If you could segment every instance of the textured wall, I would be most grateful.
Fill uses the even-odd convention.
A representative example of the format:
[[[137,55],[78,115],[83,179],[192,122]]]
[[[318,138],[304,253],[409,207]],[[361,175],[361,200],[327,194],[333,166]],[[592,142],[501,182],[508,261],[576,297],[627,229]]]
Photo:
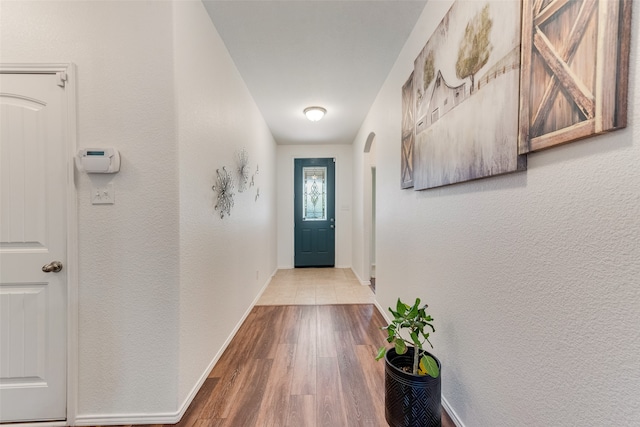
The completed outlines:
[[[175,408],[177,376],[160,374],[174,371],[177,364],[178,296],[178,215],[177,154],[173,114],[172,34],[172,9],[170,3],[145,2],[2,2],[2,62],[73,62],[77,65],[78,121],[78,147],[116,146],[122,154],[122,169],[117,175],[99,176],[77,175],[79,219],[79,323],[78,410],[81,415],[158,413]],[[101,185],[112,181],[115,189],[115,205],[91,205],[89,196],[91,185]]]
[[[275,144],[265,123],[201,2],[175,2],[175,68],[180,167],[180,362],[179,403],[192,396],[194,389],[221,350],[224,344],[261,289],[269,280],[276,268]],[[211,188],[215,181],[217,168],[224,166],[231,172],[235,171],[236,160],[235,152],[243,148],[248,152],[251,174],[259,167],[259,172],[255,177],[255,186],[240,194],[235,187],[234,204],[230,216],[222,219],[214,208],[216,195]],[[261,195],[255,200],[258,187]]]
[[[378,96],[354,144],[354,163],[363,163],[362,148],[369,132],[376,132],[378,185],[377,222],[377,300],[383,308],[394,304],[397,297],[411,299],[420,296],[429,303],[436,321],[435,352],[443,362],[443,395],[465,426],[640,425],[640,373],[636,357],[640,352],[640,174],[640,106],[638,25],[633,26],[628,129],[529,155],[529,171],[420,192],[399,189],[400,157],[401,88],[413,68],[413,61],[452,3],[430,1]],[[634,23],[640,19],[639,9],[635,8]]]
[[[293,268],[294,262],[294,191],[294,158],[325,158],[336,157],[336,237],[335,241],[336,251],[335,266],[341,268],[351,268],[351,259],[352,249],[351,244],[352,210],[352,150],[350,145],[314,145],[310,146],[296,145],[283,145],[277,147],[277,214],[278,268]]]

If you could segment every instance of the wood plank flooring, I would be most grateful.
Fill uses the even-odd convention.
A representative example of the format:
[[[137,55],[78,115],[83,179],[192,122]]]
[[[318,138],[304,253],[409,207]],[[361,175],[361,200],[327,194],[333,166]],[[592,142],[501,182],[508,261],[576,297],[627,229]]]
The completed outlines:
[[[179,427],[198,426],[250,427],[359,426],[374,427],[387,425],[384,416],[384,363],[374,361],[376,350],[385,340],[385,333],[379,329],[386,323],[374,305],[337,305],[291,306],[256,306],[250,314],[212,372],[181,422]],[[443,427],[455,427],[450,419],[443,415]]]
[[[313,305],[255,306],[203,385],[180,422],[178,427],[288,427],[322,426],[341,427],[368,427],[387,426],[384,416],[384,362],[374,360],[375,351],[385,340],[386,334],[379,328],[386,323],[376,308],[370,304],[354,305]],[[443,410],[443,427],[454,427],[453,423]]]

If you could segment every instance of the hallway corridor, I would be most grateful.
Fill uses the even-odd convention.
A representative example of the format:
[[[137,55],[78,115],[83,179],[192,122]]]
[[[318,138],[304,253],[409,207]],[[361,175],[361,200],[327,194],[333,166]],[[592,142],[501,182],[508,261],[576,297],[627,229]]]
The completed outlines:
[[[384,363],[374,361],[378,348],[386,343],[386,333],[380,329],[386,322],[373,303],[373,294],[369,286],[362,286],[350,269],[319,269],[279,270],[212,370],[179,423],[176,427],[303,427],[307,426],[356,427],[386,427],[384,408]],[[443,409],[442,427],[455,427]]]

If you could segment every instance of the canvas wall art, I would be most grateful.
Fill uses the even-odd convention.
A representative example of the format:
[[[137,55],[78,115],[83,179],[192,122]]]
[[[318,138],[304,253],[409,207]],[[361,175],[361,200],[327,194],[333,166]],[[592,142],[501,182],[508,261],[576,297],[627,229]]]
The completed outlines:
[[[626,127],[629,53],[631,18],[631,0],[523,0],[522,57],[522,102],[521,106],[519,146],[520,153],[535,151],[605,132]]]
[[[415,144],[413,150],[413,183],[416,191],[526,169],[526,157],[518,155],[518,121],[520,69],[521,1],[455,1],[415,61],[412,84],[415,120]]]
[[[413,95],[413,72],[407,81],[403,86],[402,91],[402,130],[401,141],[401,188],[405,189],[413,187],[413,154],[415,135],[415,120],[414,111],[415,105]]]

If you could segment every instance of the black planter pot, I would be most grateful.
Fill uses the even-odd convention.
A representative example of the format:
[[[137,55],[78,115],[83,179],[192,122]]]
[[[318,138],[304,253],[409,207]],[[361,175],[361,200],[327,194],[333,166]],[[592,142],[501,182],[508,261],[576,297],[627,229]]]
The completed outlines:
[[[398,355],[394,348],[389,349],[385,356],[385,417],[391,427],[441,427],[441,375],[436,378],[429,376],[414,375],[400,369],[404,366],[412,367],[414,350],[411,346],[404,355]],[[441,365],[439,360],[430,353],[426,352],[435,359],[440,370]]]

